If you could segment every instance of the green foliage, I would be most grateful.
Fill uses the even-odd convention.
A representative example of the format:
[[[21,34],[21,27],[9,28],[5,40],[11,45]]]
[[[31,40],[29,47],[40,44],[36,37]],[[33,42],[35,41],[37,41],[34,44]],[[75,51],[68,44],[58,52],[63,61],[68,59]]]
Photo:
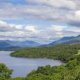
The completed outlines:
[[[71,60],[73,61],[69,61],[66,65],[63,65],[55,67],[48,66],[42,67],[40,67],[37,69],[38,70],[33,73],[30,73],[27,77],[26,79],[29,80],[33,80],[31,79],[36,80],[80,80],[80,75],[79,77],[80,73],[80,64],[77,64],[77,60]]]
[[[25,80],[25,78],[17,77],[18,78],[13,78],[9,80]]]
[[[2,80],[9,79],[11,76],[12,70],[8,69],[4,64],[0,64],[0,80]]]
[[[64,61],[68,61],[74,58],[75,54],[77,54],[79,49],[80,49],[80,45],[78,44],[70,44],[72,45],[67,44],[63,44],[61,45],[52,46],[48,47],[44,47],[32,48],[22,49],[15,52],[10,55],[13,56],[18,57],[22,57],[35,58],[46,58],[44,57],[48,58],[53,59],[58,59]]]

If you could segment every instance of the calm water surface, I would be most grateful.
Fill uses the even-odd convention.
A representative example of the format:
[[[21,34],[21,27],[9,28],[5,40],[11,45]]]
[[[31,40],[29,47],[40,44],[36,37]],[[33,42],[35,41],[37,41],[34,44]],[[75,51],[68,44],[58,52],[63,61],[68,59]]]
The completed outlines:
[[[19,58],[11,57],[10,55],[11,51],[0,51],[0,63],[4,63],[11,69],[13,69],[13,72],[12,77],[24,77],[28,74],[33,70],[35,70],[40,66],[50,65],[53,66],[57,66],[62,64],[62,62],[58,60],[44,59],[33,59],[29,58],[31,59],[27,58]]]

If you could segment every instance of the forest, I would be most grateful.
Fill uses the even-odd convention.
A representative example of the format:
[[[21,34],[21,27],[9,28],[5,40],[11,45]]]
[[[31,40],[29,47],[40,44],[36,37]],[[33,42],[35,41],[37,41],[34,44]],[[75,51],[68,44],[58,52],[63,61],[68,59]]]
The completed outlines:
[[[57,59],[65,62],[65,64],[58,66],[53,66],[55,67],[48,65],[44,67],[40,67],[36,70],[35,70],[30,73],[25,77],[23,78],[19,77],[15,78],[11,78],[11,75],[13,70],[10,70],[10,69],[5,66],[7,65],[1,64],[0,65],[0,80],[80,80],[80,45],[78,44],[60,44],[60,45],[45,47],[29,48],[25,49],[21,49],[16,51],[11,54],[11,56],[19,57],[30,58],[44,58]]]
[[[11,56],[18,57],[31,58],[47,58],[60,60],[66,62],[75,57],[75,56],[78,52],[80,48],[80,45],[78,44],[69,44],[71,45],[67,44],[61,44],[59,45],[53,46],[43,47],[31,48],[27,48],[18,50],[15,52],[11,53]]]

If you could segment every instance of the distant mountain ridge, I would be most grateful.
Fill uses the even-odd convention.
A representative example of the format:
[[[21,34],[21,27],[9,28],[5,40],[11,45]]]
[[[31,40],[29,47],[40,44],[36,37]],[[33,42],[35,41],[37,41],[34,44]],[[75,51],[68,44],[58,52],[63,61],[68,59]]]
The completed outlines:
[[[0,49],[4,49],[15,48],[20,48],[31,47],[35,47],[40,45],[41,44],[33,41],[16,41],[4,40],[0,40]]]
[[[75,37],[71,36],[72,37],[64,37],[49,44],[41,45],[40,43],[32,41],[27,41],[29,40],[23,41],[18,41],[4,40],[0,40],[0,49],[4,49],[17,48],[21,48],[34,47],[41,46],[39,47],[48,46],[54,46],[60,44],[80,44],[80,35],[79,35]]]
[[[80,45],[80,35],[79,35],[75,37],[71,36],[72,37],[64,37],[60,39],[49,44],[47,45],[51,45],[64,44],[75,44],[79,43]]]

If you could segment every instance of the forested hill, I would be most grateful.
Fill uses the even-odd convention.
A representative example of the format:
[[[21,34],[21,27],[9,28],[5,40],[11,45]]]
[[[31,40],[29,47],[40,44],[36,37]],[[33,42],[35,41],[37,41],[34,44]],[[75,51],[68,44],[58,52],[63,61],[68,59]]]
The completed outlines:
[[[71,59],[75,56],[76,53],[77,55],[79,48],[80,50],[80,45],[78,44],[70,44],[72,45],[66,44],[61,44],[63,45],[59,45],[47,47],[41,47],[33,48],[29,48],[18,50],[15,52],[11,54],[11,56],[20,57],[33,58],[45,58],[56,59],[64,61],[67,61]]]

